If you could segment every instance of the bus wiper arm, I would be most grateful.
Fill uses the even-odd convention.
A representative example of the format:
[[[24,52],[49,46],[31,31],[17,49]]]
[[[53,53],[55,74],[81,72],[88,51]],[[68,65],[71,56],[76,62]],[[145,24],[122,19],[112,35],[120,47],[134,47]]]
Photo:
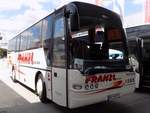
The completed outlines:
[[[97,73],[106,72],[108,70],[112,70],[114,69],[109,67],[103,66],[96,66],[94,67],[90,67],[86,69],[85,69],[83,73],[84,73],[84,75],[94,74]]]

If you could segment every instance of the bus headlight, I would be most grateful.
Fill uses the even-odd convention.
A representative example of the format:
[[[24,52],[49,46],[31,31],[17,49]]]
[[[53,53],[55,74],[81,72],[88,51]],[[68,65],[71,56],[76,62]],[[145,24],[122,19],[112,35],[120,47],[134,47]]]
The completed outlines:
[[[133,71],[133,67],[130,65],[126,65],[126,68],[125,66],[126,70]]]
[[[133,68],[132,67],[131,65],[126,65],[126,69],[128,70]]]
[[[75,84],[71,87],[74,87],[72,88],[78,90],[82,89],[82,85],[76,84]]]

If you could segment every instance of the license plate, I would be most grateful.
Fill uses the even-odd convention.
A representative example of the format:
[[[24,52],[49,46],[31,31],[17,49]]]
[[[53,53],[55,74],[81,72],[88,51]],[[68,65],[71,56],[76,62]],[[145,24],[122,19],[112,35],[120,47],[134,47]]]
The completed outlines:
[[[112,100],[116,98],[119,98],[120,97],[120,93],[115,93],[117,94],[108,95],[108,100]]]

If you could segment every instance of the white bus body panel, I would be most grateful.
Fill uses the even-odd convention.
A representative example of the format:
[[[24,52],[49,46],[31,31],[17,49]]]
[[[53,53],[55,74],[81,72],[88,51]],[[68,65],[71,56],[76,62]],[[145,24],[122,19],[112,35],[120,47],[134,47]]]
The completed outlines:
[[[136,69],[139,69],[139,64],[138,60],[134,57],[131,56],[129,59],[129,62],[132,66],[135,73],[135,85],[136,83],[135,87],[138,88],[139,88],[140,76],[140,74],[136,72]]]
[[[53,95],[52,97],[53,101],[59,105],[64,106],[66,106],[66,102],[67,104],[66,99],[66,81],[67,83],[66,78],[66,69],[60,68],[56,68],[52,67],[52,95]]]
[[[140,82],[140,74],[136,72],[135,73],[135,85],[136,83],[135,87],[138,88],[139,88]]]
[[[69,70],[68,74],[69,84],[69,89],[68,100],[69,100],[68,104],[69,108],[74,108],[79,107],[96,103],[113,98],[114,97],[119,97],[130,93],[134,91],[135,89],[135,80],[134,82],[135,73],[131,72],[122,72],[106,73],[104,74],[102,73],[94,75],[91,75],[91,77],[93,76],[99,78],[100,80],[99,76],[112,75],[112,74],[115,75],[115,79],[117,80],[110,80],[112,78],[108,78],[110,79],[105,81],[100,81],[95,83],[93,82],[92,84],[92,79],[87,83],[85,83],[88,76],[85,76],[81,75],[79,71],[75,70]],[[87,84],[89,87],[84,88]],[[97,85],[94,85],[98,83],[98,87]]]
[[[135,83],[134,78],[135,73],[131,72],[124,72],[102,73],[94,75],[85,76],[81,74],[78,70],[72,70],[61,68],[53,67],[49,69],[47,68],[46,63],[44,51],[41,47],[40,49],[29,50],[24,52],[14,53],[11,55],[12,59],[14,65],[16,65],[16,79],[29,87],[33,89],[35,89],[35,77],[37,72],[41,72],[43,76],[44,80],[46,84],[47,97],[48,99],[52,99],[56,104],[66,107],[67,105],[67,99],[68,101],[68,107],[70,108],[74,108],[92,104],[100,102],[106,100],[110,99],[110,97],[120,96],[125,95],[134,91],[135,87]],[[96,77],[100,79],[99,77],[105,75],[115,75],[115,79],[109,78],[107,79],[113,79],[111,80],[107,80],[95,82],[92,82],[96,80],[90,78],[88,82],[87,77]],[[18,56],[19,54],[24,55],[29,54],[27,53],[32,53],[33,55],[33,62],[23,61],[21,58],[19,61]],[[117,81],[119,81],[119,86],[117,83]],[[67,75],[68,77],[68,82],[67,79]],[[67,73],[66,71],[68,71],[68,75]],[[118,86],[114,86],[117,84]]]
[[[15,54],[13,58],[14,63],[16,66],[15,70],[16,72],[16,79],[20,82],[24,84],[32,89],[35,89],[35,77],[37,73],[37,72],[41,72],[44,78],[45,78],[46,73],[47,72],[43,70],[46,70],[46,63],[45,56],[43,48],[40,48],[38,49],[29,50],[21,52]]]
[[[52,72],[50,71],[46,71],[45,79],[46,89],[46,94],[47,98],[51,100],[52,98]]]
[[[44,80],[44,81],[46,85],[46,91],[47,97],[48,99],[52,99],[52,84],[51,86],[52,78],[52,72],[51,67],[47,67],[46,61],[46,57],[44,53],[44,49],[43,48],[39,48],[39,49],[28,50],[26,51],[15,53],[10,53],[9,56],[10,56],[8,60],[11,60],[11,64],[9,64],[10,72],[12,71],[12,67],[14,64],[15,68],[15,72],[16,80],[22,83],[32,89],[35,90],[35,79],[37,72],[38,72],[42,73]],[[33,54],[33,59],[29,58],[28,54]],[[66,84],[66,81],[61,82],[65,84]],[[64,77],[65,79],[66,77],[66,72]]]

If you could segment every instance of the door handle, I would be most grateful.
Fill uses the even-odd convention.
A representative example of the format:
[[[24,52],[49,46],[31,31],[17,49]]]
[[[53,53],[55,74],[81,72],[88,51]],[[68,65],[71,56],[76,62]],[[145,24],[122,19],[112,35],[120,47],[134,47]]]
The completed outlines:
[[[57,73],[55,71],[54,73],[54,77],[57,77]]]

